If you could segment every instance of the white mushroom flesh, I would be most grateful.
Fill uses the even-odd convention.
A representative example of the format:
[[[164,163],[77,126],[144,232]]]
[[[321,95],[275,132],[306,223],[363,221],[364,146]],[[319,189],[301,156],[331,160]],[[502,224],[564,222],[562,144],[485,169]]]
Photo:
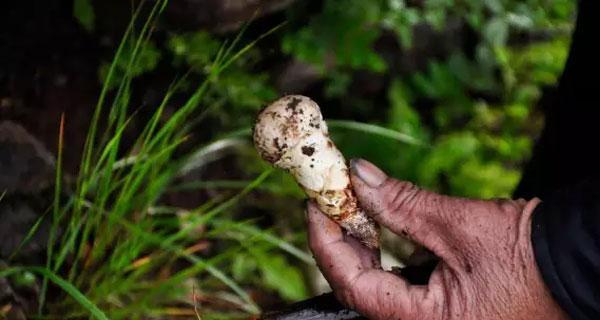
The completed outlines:
[[[253,133],[254,143],[262,158],[276,166],[285,170],[292,174],[308,196],[316,201],[322,211],[342,226],[348,233],[362,241],[368,247],[375,248],[379,247],[379,230],[375,223],[359,208],[357,200],[351,187],[347,165],[343,156],[330,139],[327,126],[322,116],[319,106],[308,97],[297,95],[290,95],[282,98],[274,102],[260,112]]]

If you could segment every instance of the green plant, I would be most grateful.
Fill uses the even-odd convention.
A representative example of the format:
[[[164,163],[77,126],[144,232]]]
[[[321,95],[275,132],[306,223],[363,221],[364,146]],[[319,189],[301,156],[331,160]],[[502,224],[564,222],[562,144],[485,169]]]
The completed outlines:
[[[266,292],[285,300],[298,300],[310,294],[303,270],[313,259],[298,246],[305,243],[304,223],[300,208],[301,191],[289,176],[269,169],[248,145],[249,128],[258,109],[278,95],[264,62],[272,58],[268,48],[256,48],[243,29],[232,41],[205,31],[179,33],[154,27],[167,1],[161,0],[146,11],[138,9],[111,63],[103,63],[98,70],[103,86],[88,135],[76,184],[67,183],[61,170],[63,147],[60,133],[55,199],[49,213],[54,224],[46,266],[14,266],[0,270],[0,276],[34,273],[44,279],[41,314],[65,318],[136,319],[174,315],[219,319],[245,318],[260,311],[255,295]],[[324,0],[323,7],[300,26],[294,23],[305,18],[303,10],[288,9],[289,28],[278,29],[282,34],[276,45],[289,57],[310,64],[322,73],[322,96],[339,106],[338,110],[323,104],[326,112],[349,114],[362,121],[334,120],[328,122],[333,139],[347,157],[362,157],[374,161],[393,175],[447,194],[480,197],[509,196],[520,176],[520,167],[528,158],[535,137],[544,122],[534,106],[545,88],[555,84],[566,59],[574,0],[492,0],[358,1]],[[426,24],[441,33],[452,21],[459,21],[474,33],[472,48],[457,47],[445,57],[432,58],[416,72],[397,74],[373,48],[383,32],[396,34],[404,53],[421,40],[413,35],[416,26]],[[131,109],[139,94],[133,90],[136,79],[169,64],[179,76],[165,92],[162,101],[152,108],[146,123],[140,123],[140,111]],[[236,156],[225,159],[236,177],[215,175],[208,179],[179,181],[182,175],[213,160],[222,146],[236,146]],[[357,71],[367,71],[386,79],[383,99],[352,91]],[[165,198],[176,192],[200,192],[210,190],[211,198],[195,208],[174,207]],[[74,1],[74,15],[87,31],[93,31],[97,19],[89,0]],[[511,44],[519,33],[544,34],[543,40]],[[165,41],[156,41],[150,34],[158,28]],[[41,218],[26,237],[28,241],[42,222]],[[260,211],[260,218],[245,212],[249,208]],[[69,113],[62,124],[69,126]],[[190,144],[200,146],[190,151]]]
[[[254,228],[249,222],[233,220],[232,209],[242,198],[261,185],[270,175],[272,169],[263,169],[251,182],[243,182],[239,192],[225,192],[223,200],[209,201],[196,208],[173,208],[161,205],[165,194],[190,161],[201,161],[195,155],[200,154],[211,145],[202,146],[190,154],[181,153],[182,145],[193,133],[193,120],[206,111],[205,100],[219,77],[254,45],[255,41],[236,49],[240,43],[240,36],[228,44],[220,45],[205,71],[205,78],[192,92],[189,98],[170,115],[164,111],[174,103],[172,98],[186,78],[175,81],[140,132],[136,133],[132,146],[126,146],[123,140],[126,130],[136,119],[136,112],[129,109],[133,78],[153,67],[148,62],[151,31],[168,1],[156,1],[145,18],[141,16],[141,6],[137,9],[111,64],[103,68],[103,85],[87,136],[76,184],[73,189],[63,187],[62,156],[65,119],[61,120],[54,199],[51,212],[52,226],[48,245],[46,266],[16,267],[0,270],[0,276],[29,271],[39,274],[44,279],[40,297],[40,314],[65,318],[78,318],[90,315],[98,319],[137,319],[180,312],[172,308],[183,304],[182,312],[196,312],[197,308],[191,297],[190,282],[207,297],[228,305],[226,310],[210,305],[199,309],[203,317],[211,318],[211,313],[239,317],[256,314],[261,310],[240,283],[229,276],[230,262],[240,255],[252,255],[260,264],[266,287],[279,291],[284,299],[300,298],[306,295],[301,274],[288,260],[293,256],[311,262],[302,251],[269,232]],[[49,297],[49,282],[62,289],[69,295]],[[203,246],[217,246],[222,247],[210,254],[200,252]],[[295,276],[288,285],[282,283],[275,287],[274,280]],[[142,20],[141,30],[134,28]],[[156,60],[160,56],[155,54],[149,60]],[[256,283],[244,279],[245,283]]]

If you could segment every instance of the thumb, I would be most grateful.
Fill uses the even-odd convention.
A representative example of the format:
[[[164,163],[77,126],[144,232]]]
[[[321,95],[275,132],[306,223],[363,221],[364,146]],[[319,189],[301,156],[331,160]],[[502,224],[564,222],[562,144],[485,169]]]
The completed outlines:
[[[381,170],[366,160],[358,159],[351,161],[351,179],[353,188],[362,207],[372,218],[395,233],[403,235],[424,246],[444,260],[451,259],[450,254],[453,250],[449,244],[451,230],[465,218],[462,208],[466,199],[452,198],[423,190],[409,182],[397,180],[389,177]]]

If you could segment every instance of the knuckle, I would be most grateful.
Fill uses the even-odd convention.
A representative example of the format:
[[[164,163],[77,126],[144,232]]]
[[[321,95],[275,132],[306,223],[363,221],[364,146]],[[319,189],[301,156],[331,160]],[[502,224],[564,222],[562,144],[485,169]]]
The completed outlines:
[[[385,211],[390,214],[396,214],[400,212],[407,213],[412,212],[415,206],[419,205],[419,196],[421,192],[420,188],[409,182],[392,179],[389,179],[384,188],[384,195]]]
[[[353,276],[347,276],[342,279],[339,284],[339,293],[341,298],[347,306],[353,309],[357,308],[356,301],[362,301],[361,297],[364,293],[364,286],[360,284],[360,279],[364,277],[368,270],[364,269]]]

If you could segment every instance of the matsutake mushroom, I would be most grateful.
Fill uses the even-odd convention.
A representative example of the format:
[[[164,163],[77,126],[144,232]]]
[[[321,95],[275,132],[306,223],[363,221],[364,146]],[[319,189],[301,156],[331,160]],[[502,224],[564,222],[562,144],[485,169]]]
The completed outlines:
[[[289,95],[281,98],[265,108],[259,113],[253,133],[254,144],[263,159],[271,163],[276,167],[281,168],[292,174],[308,196],[315,201],[323,212],[341,226],[351,235],[357,238],[369,248],[379,248],[379,229],[372,219],[370,219],[360,207],[352,188],[347,165],[343,156],[330,139],[327,126],[322,116],[319,106],[308,97],[297,95]]]

